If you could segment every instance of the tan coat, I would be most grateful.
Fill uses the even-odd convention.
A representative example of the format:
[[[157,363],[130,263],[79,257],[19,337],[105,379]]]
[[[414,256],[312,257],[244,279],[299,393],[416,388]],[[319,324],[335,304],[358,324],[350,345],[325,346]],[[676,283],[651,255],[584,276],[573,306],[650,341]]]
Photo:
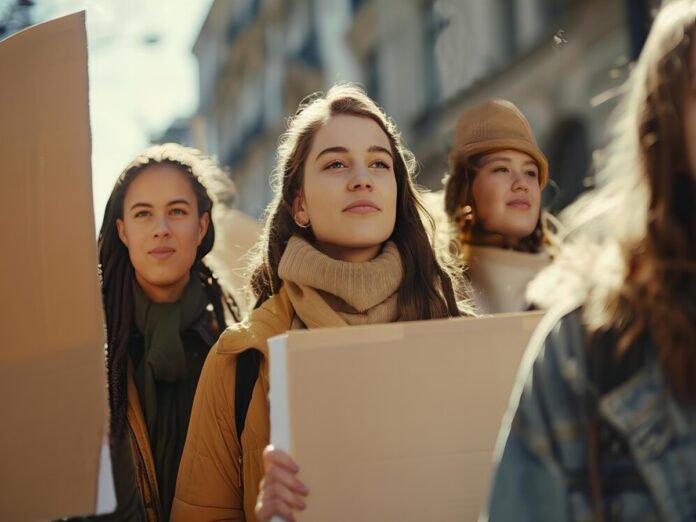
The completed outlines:
[[[294,312],[284,288],[251,313],[247,320],[227,329],[209,353],[200,378],[194,402],[185,446],[179,469],[176,490],[171,516],[173,522],[221,521],[255,521],[254,508],[263,476],[262,451],[269,444],[270,432],[268,397],[269,388],[267,339],[290,329]],[[235,425],[234,398],[237,355],[250,348],[256,348],[264,354],[249,407],[240,447]]]

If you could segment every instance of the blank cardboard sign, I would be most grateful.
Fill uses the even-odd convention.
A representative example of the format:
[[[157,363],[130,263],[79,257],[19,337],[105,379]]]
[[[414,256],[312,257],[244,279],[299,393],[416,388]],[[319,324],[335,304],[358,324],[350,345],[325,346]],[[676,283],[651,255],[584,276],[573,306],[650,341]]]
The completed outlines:
[[[274,445],[290,452],[300,467],[300,477],[310,489],[306,511],[296,515],[300,521],[475,521],[484,502],[492,470],[492,451],[521,357],[530,335],[542,315],[538,312],[473,319],[442,320],[370,326],[297,331],[270,339],[271,440]]]
[[[85,13],[78,13],[29,28],[0,42],[0,184],[3,198],[0,207],[0,227],[3,246],[0,256],[0,282],[2,334],[0,353],[0,519],[16,521],[52,519],[61,516],[90,513],[97,511],[98,479],[107,412],[106,381],[104,366],[104,330],[98,279],[91,181],[91,143],[89,119]]]

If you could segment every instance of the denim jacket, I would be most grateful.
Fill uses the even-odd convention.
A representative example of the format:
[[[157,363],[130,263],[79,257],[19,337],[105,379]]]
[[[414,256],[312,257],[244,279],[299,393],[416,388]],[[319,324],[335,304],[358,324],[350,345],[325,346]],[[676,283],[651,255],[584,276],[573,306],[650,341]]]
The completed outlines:
[[[600,475],[602,507],[605,521],[696,521],[696,408],[679,403],[672,396],[656,361],[654,345],[648,335],[641,341],[646,343],[645,357],[636,372],[622,383],[604,394],[598,394],[593,381],[588,378],[587,334],[582,324],[581,310],[577,308],[569,313],[560,310],[549,312],[533,336],[518,375],[509,410],[503,423],[496,451],[497,465],[488,504],[488,513],[481,516],[482,520],[532,522],[593,521],[593,504],[590,492],[588,444],[591,418],[596,416],[601,424],[614,433],[613,442],[596,459]]]

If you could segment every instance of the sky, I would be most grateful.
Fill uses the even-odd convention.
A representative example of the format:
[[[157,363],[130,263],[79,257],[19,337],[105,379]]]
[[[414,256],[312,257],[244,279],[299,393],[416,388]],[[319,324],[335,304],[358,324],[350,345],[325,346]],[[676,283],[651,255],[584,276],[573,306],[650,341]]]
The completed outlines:
[[[198,69],[192,47],[213,0],[35,0],[35,5],[32,10],[33,22],[40,22],[85,9],[87,16],[92,146],[92,174],[96,228],[100,227],[105,205],[117,176],[135,155],[150,143],[150,136],[157,136],[177,118],[192,115],[198,106]],[[5,13],[8,6],[17,0],[0,0],[0,14]]]

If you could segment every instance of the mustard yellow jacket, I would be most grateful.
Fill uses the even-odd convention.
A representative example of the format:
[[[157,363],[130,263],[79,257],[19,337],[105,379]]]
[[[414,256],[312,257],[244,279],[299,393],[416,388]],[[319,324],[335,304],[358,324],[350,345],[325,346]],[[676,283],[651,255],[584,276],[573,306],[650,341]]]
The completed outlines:
[[[134,379],[132,363],[129,359],[127,374],[127,425],[129,430],[130,444],[135,471],[137,485],[145,507],[148,522],[158,522],[163,520],[161,509],[154,459],[152,455],[146,421],[140,402]]]
[[[268,397],[269,388],[267,339],[290,330],[294,313],[285,289],[282,289],[249,315],[246,320],[227,329],[209,353],[202,371],[195,397],[185,446],[178,473],[177,484],[171,515],[171,522],[226,521],[255,521],[254,508],[263,474],[262,451],[269,442],[270,432]],[[263,357],[247,414],[240,447],[235,425],[234,399],[237,355],[252,347],[262,352]]]

